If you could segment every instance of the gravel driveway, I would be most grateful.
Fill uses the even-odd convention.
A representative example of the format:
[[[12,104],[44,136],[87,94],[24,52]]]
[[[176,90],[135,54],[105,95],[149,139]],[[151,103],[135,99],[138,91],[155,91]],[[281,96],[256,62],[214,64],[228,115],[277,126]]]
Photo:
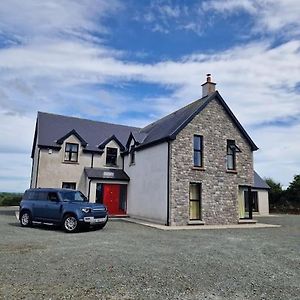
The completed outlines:
[[[280,228],[208,230],[164,231],[122,221],[110,221],[105,229],[74,234],[66,234],[60,230],[47,227],[20,228],[11,210],[0,209],[0,299],[156,299],[300,299],[300,216],[287,216],[260,218],[263,223],[282,224]]]

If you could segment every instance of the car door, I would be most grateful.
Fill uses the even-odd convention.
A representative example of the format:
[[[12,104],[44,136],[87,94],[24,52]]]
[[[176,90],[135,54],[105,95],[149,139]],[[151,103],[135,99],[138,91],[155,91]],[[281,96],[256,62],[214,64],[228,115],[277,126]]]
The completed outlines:
[[[61,217],[62,207],[62,202],[61,202],[57,192],[49,192],[48,195],[47,207],[45,212],[45,216],[47,219],[48,220],[54,222],[59,222]]]
[[[45,211],[47,206],[48,200],[47,198],[48,194],[47,192],[43,191],[35,191],[33,197],[34,200],[33,201],[32,209],[33,213],[33,219],[38,221],[42,221],[44,219],[45,215]]]

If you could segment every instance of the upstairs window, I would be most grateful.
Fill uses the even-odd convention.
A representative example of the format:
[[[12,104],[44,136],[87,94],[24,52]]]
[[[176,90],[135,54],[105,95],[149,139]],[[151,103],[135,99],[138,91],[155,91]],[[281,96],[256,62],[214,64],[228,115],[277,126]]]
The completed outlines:
[[[239,148],[236,146],[235,141],[236,140],[227,140],[227,170],[236,170],[236,154],[237,152],[241,152]]]
[[[66,143],[65,150],[65,155],[64,159],[65,161],[76,162],[78,161],[78,144],[70,143]]]
[[[194,144],[194,166],[197,167],[203,167],[203,137],[199,135],[194,135],[193,146]]]
[[[133,146],[131,146],[130,151],[130,164],[135,164],[135,147]]]
[[[118,150],[117,148],[113,148],[107,147],[106,152],[106,165],[113,165],[113,166],[117,165],[117,156]]]

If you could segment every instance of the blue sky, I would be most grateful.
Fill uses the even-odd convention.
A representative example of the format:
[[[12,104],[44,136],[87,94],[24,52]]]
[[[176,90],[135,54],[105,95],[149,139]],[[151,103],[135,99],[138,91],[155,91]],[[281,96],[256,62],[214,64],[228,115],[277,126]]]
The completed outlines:
[[[202,1],[120,0],[43,0],[5,0],[0,2],[0,137],[0,191],[22,191],[28,187],[31,168],[30,153],[37,110],[138,126],[143,126],[200,97],[202,84],[206,73],[211,73],[219,91],[260,149],[255,154],[255,169],[263,176],[271,177],[287,186],[294,175],[300,173],[300,9],[298,0],[206,0]]]

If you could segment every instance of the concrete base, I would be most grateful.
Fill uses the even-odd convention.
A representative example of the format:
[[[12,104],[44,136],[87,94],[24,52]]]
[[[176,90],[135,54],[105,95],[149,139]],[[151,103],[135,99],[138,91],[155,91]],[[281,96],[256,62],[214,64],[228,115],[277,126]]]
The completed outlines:
[[[265,228],[277,228],[282,226],[280,225],[276,225],[260,223],[259,224],[255,223],[249,224],[241,224],[219,225],[196,225],[190,226],[192,225],[182,226],[167,226],[148,222],[136,219],[130,218],[125,218],[123,219],[118,219],[124,221],[133,223],[145,226],[167,231],[178,230],[193,230],[197,229],[201,230],[212,229],[244,229]]]

